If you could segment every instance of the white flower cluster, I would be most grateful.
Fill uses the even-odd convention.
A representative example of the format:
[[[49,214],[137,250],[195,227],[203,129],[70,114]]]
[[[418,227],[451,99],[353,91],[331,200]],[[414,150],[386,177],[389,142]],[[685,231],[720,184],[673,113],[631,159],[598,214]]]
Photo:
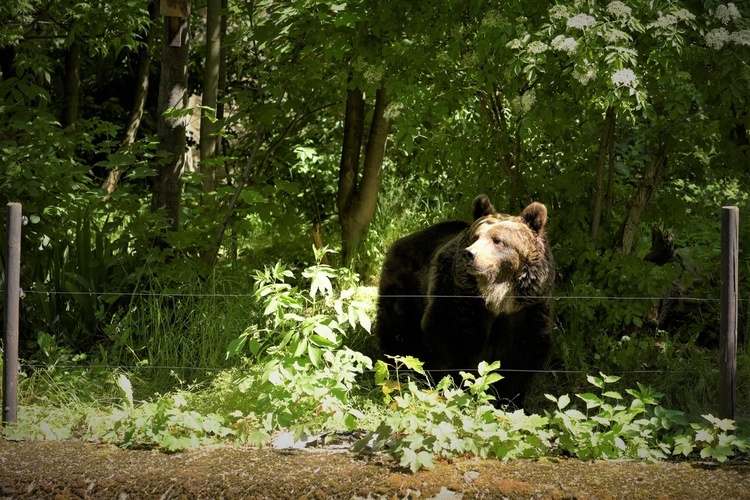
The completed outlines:
[[[592,80],[596,77],[597,71],[594,66],[590,66],[582,69],[576,67],[573,73],[574,78],[578,81],[584,86],[588,84]]]
[[[659,18],[647,26],[649,28],[659,27],[664,29],[677,24],[681,21],[695,20],[695,15],[686,9],[682,8],[666,15],[659,14]]]
[[[626,86],[627,87],[633,88],[637,85],[638,81],[637,77],[634,72],[630,69],[622,69],[617,71],[612,75],[611,79],[614,85],[618,87]]]
[[[521,49],[523,46],[523,42],[519,39],[517,38],[510,41],[506,44],[506,47],[515,50]]]
[[[750,46],[750,30],[741,30],[730,34],[729,39],[734,43],[739,45]]]
[[[515,97],[511,103],[511,108],[520,114],[526,113],[531,110],[536,101],[536,94],[533,89],[528,91],[521,96]]]
[[[379,67],[374,65],[366,64],[363,75],[364,78],[367,82],[372,84],[381,82],[384,76],[385,72],[383,66]]]
[[[606,10],[612,15],[616,17],[630,17],[631,13],[631,8],[627,6],[622,2],[617,0],[611,2],[607,5]]]
[[[493,27],[499,27],[503,21],[502,17],[498,11],[494,9],[492,9],[487,12],[482,21],[482,26]]]
[[[552,40],[551,45],[554,50],[561,51],[565,52],[569,54],[573,54],[577,49],[578,45],[578,41],[571,37],[566,37],[563,35],[559,35]]]
[[[630,40],[630,35],[622,31],[615,29],[607,29],[602,35],[606,41],[612,43],[616,43],[621,41]]]
[[[732,21],[739,19],[742,17],[740,13],[734,3],[729,3],[726,5],[722,5],[718,6],[715,13],[715,17],[720,20],[723,24],[727,24]]]
[[[718,50],[722,48],[729,40],[729,32],[724,28],[720,28],[712,30],[705,35],[705,40],[707,45],[714,50]]]
[[[682,8],[677,10],[673,12],[673,15],[677,17],[680,20],[684,21],[695,20],[696,16],[693,13],[686,9]]]
[[[568,8],[563,5],[555,5],[550,8],[549,13],[549,17],[553,20],[566,19],[568,16]]]
[[[587,14],[578,14],[568,19],[566,23],[567,27],[579,29],[583,29],[596,24],[596,18]]]
[[[548,50],[548,46],[544,42],[538,41],[532,41],[527,47],[527,51],[531,54],[540,54]]]
[[[391,121],[401,115],[403,108],[403,103],[395,101],[390,101],[387,105],[383,113],[384,118],[389,121]]]

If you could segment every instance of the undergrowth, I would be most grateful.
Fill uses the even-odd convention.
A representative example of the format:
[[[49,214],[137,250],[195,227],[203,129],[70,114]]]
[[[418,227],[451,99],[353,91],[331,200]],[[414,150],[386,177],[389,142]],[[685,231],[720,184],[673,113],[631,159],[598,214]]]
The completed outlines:
[[[224,359],[235,364],[210,380],[142,398],[134,385],[145,383],[131,372],[94,367],[55,344],[54,339],[42,336],[38,339],[49,360],[45,368],[32,371],[20,381],[22,400],[18,423],[4,426],[3,433],[8,439],[65,439],[79,437],[108,441],[124,447],[152,447],[172,452],[205,444],[226,443],[266,446],[280,433],[292,433],[295,439],[331,431],[352,431],[367,433],[354,445],[355,450],[371,449],[390,453],[411,470],[434,466],[436,459],[470,455],[506,459],[521,457],[570,456],[585,459],[624,459],[659,460],[682,457],[723,461],[750,453],[750,442],[731,420],[721,420],[707,413],[697,419],[662,404],[663,393],[640,383],[624,386],[619,376],[585,375],[585,387],[571,395],[544,392],[533,413],[495,402],[491,387],[501,376],[499,363],[480,363],[476,373],[462,373],[458,385],[449,376],[433,384],[416,358],[392,357],[376,361],[361,352],[373,343],[369,333],[373,294],[361,287],[355,274],[321,264],[322,252],[317,263],[299,272],[278,263],[254,274],[253,296],[260,314],[239,336],[225,343]]]

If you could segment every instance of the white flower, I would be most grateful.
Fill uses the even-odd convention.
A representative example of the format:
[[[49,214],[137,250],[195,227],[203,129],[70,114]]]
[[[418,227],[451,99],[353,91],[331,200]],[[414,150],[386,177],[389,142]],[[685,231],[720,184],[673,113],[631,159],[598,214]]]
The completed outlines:
[[[568,19],[566,23],[567,27],[581,29],[594,25],[597,21],[594,17],[586,14],[578,14]]]
[[[621,41],[630,39],[630,35],[622,31],[615,29],[607,30],[601,35],[605,38],[605,40],[611,43],[615,43]]]
[[[718,6],[715,13],[715,17],[720,20],[723,24],[727,24],[731,21],[738,19],[742,17],[740,13],[733,2],[726,5],[722,5]]]
[[[527,47],[527,51],[532,54],[539,54],[545,52],[548,48],[547,44],[540,41],[532,41]]]
[[[575,52],[578,46],[578,41],[571,37],[566,37],[563,35],[559,35],[552,40],[551,45],[554,50],[561,51],[571,54]]]
[[[637,85],[638,81],[637,77],[634,72],[630,69],[622,69],[617,71],[613,74],[611,78],[614,85],[618,87],[624,86],[633,88]]]
[[[502,21],[502,17],[497,10],[491,9],[486,14],[482,21],[482,26],[493,27],[499,27]]]
[[[607,5],[606,10],[612,15],[616,17],[629,17],[631,13],[631,8],[627,6],[622,2],[618,0],[615,0]]]
[[[741,30],[733,33],[729,35],[729,40],[738,45],[750,46],[750,30]]]
[[[506,48],[507,47],[513,50],[517,50],[523,47],[523,42],[519,39],[514,39],[512,40],[506,44]]]
[[[573,75],[575,79],[585,86],[593,79],[597,76],[597,69],[593,66],[589,66],[582,70],[578,67],[574,70]]]
[[[697,17],[696,16],[688,10],[683,8],[678,10],[673,13],[675,17],[676,17],[680,20],[685,21],[693,20]]]
[[[365,67],[363,75],[365,80],[369,83],[379,83],[383,79],[384,73],[384,68],[373,65],[367,64]]]
[[[711,48],[718,50],[722,48],[729,40],[729,34],[727,30],[723,28],[719,28],[709,31],[705,36],[705,40],[707,45]]]
[[[387,105],[383,113],[384,118],[389,121],[391,121],[400,115],[402,111],[403,107],[403,103],[394,101],[390,101]]]
[[[533,89],[526,92],[521,96],[517,96],[512,100],[511,105],[512,110],[519,114],[527,113],[532,108],[536,101],[536,94]]]
[[[553,20],[564,19],[568,17],[568,10],[566,6],[562,5],[555,5],[550,8],[549,13],[549,17]]]
[[[664,16],[660,14],[660,17],[654,22],[649,24],[647,28],[659,27],[663,28],[667,28],[676,24],[680,21],[676,16],[672,14],[668,14]]]

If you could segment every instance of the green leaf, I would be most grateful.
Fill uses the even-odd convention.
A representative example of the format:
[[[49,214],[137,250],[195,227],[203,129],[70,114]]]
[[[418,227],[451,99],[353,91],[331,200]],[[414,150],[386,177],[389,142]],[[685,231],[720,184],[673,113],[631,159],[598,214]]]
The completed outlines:
[[[416,372],[422,375],[425,375],[425,372],[423,368],[423,363],[419,359],[412,356],[407,356],[400,359],[407,368]]]
[[[381,360],[377,360],[374,367],[375,377],[375,383],[379,385],[385,380],[389,377],[389,370],[388,366],[385,362]]]
[[[598,396],[592,393],[586,393],[577,395],[578,397],[586,402],[587,408],[593,408],[597,407],[601,405],[602,401]]]
[[[558,400],[557,401],[557,405],[559,410],[562,410],[568,406],[570,402],[570,397],[566,394],[561,396],[560,396]]]

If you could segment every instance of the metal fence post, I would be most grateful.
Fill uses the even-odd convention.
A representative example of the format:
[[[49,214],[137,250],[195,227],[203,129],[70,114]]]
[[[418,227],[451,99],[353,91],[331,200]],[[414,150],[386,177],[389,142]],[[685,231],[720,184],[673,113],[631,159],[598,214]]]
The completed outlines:
[[[720,336],[721,347],[720,354],[720,374],[719,417],[723,419],[730,419],[734,420],[736,407],[736,362],[737,340],[738,288],[738,246],[739,224],[739,209],[735,206],[722,207],[721,260],[721,303]]]
[[[3,361],[3,399],[2,422],[17,422],[18,373],[19,366],[18,359],[19,331],[20,280],[21,235],[22,219],[22,208],[20,203],[8,203],[7,208],[7,259],[5,269],[5,337]]]

